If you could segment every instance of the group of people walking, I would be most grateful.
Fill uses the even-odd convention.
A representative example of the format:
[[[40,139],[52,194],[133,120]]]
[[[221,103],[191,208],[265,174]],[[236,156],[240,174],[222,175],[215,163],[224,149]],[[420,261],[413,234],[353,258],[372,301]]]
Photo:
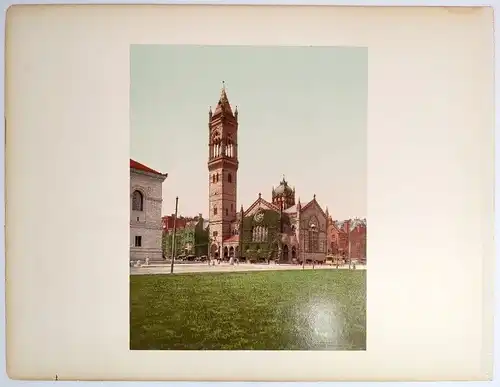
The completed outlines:
[[[219,264],[223,261],[218,257],[214,257],[216,258],[210,257],[209,258],[207,261],[209,266],[216,266],[214,265]],[[228,262],[229,262],[230,265],[239,265],[239,259],[235,257],[231,257]]]

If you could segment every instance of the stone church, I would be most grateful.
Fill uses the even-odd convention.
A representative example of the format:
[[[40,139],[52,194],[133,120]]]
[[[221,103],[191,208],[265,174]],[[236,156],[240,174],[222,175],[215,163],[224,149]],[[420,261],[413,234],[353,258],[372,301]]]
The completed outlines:
[[[209,221],[210,255],[215,258],[228,259],[232,256],[254,261],[276,260],[282,262],[325,261],[327,252],[327,232],[329,215],[327,209],[323,210],[315,196],[303,206],[299,200],[295,202],[295,191],[284,178],[277,187],[272,189],[270,201],[266,201],[259,192],[257,200],[245,210],[241,207],[237,210],[238,134],[238,109],[232,109],[228,99],[224,85],[215,110],[210,109],[208,126],[209,154],[208,166],[209,176]]]
[[[134,261],[138,260],[145,261],[148,257],[150,262],[163,260],[162,251],[162,219],[161,215],[162,201],[162,184],[168,176],[134,160],[130,159],[130,260]]]

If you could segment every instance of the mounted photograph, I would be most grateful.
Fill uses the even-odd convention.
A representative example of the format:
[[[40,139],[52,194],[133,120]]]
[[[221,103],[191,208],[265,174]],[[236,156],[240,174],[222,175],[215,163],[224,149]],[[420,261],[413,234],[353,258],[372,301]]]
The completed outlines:
[[[136,45],[130,46],[130,121],[131,139],[130,172],[130,350],[366,350],[367,244],[367,121],[368,49],[360,47]]]

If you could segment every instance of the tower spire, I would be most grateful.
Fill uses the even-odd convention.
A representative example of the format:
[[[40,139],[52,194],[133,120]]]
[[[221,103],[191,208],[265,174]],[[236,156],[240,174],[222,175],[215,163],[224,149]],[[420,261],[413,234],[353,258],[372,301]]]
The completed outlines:
[[[224,114],[226,113],[236,118],[233,113],[227,96],[226,89],[225,81],[222,81],[222,87],[219,100],[215,110],[213,114],[215,116],[219,114],[225,115]]]
[[[220,96],[221,101],[227,101],[227,97],[226,90],[225,81],[222,81],[221,98]]]

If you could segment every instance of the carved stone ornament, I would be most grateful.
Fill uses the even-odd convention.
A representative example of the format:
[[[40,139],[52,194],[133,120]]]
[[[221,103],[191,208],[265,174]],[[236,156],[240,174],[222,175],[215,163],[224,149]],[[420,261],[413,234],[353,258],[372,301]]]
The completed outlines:
[[[258,223],[262,222],[264,218],[264,213],[262,212],[257,212],[254,216],[254,221]]]

